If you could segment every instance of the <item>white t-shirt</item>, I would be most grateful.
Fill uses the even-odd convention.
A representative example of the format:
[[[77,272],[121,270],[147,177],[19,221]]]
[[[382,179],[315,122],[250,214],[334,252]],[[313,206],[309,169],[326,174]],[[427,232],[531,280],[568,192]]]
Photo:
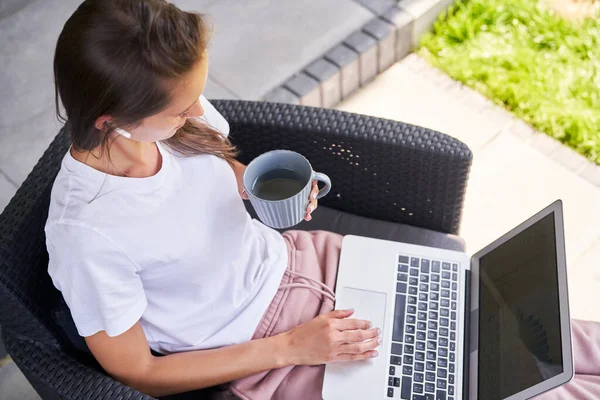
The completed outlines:
[[[168,353],[225,346],[249,340],[277,290],[287,264],[287,250],[283,239],[279,233],[250,218],[238,193],[235,174],[227,162],[215,156],[203,155],[187,158],[171,154],[164,145],[157,143],[163,159],[162,167],[156,175],[145,178],[131,178],[108,175],[76,160],[69,153],[65,156],[52,190],[49,214],[45,229],[49,256],[49,272],[55,286],[62,292],[80,335],[86,337],[104,329],[110,337],[122,334],[140,320],[151,348],[161,353]],[[206,121],[225,135],[229,134],[229,125],[217,110],[202,97]]]

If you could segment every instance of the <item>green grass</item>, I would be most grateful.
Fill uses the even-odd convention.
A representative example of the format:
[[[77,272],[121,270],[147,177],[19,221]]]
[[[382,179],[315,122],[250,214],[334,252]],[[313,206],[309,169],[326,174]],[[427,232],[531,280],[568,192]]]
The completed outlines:
[[[564,20],[535,0],[461,0],[436,22],[433,33],[426,35],[421,42],[420,54],[435,66],[445,71],[454,78],[477,90],[545,133],[559,140],[600,165],[600,18],[591,18],[578,22]]]

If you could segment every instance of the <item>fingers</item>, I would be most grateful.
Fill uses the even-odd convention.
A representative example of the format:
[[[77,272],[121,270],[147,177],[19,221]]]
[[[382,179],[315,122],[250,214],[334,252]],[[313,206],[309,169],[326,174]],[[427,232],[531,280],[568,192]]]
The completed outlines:
[[[354,318],[347,318],[349,319],[344,319],[337,321],[336,327],[341,331],[350,330],[355,330],[359,329],[364,330],[371,328],[371,322],[367,320],[363,320]]]
[[[327,316],[338,319],[346,318],[350,316],[354,313],[354,309],[346,309],[344,310],[335,310],[328,313]]]
[[[379,347],[381,343],[381,339],[377,336],[366,341],[358,343],[347,343],[339,346],[339,354],[362,354],[368,351],[374,350]]]
[[[361,354],[348,354],[346,353],[337,355],[332,361],[333,362],[357,361],[370,359],[378,356],[379,354],[376,350],[371,350]]]
[[[243,189],[241,193],[241,195],[242,199],[246,200],[250,199],[249,198],[245,189]]]
[[[347,331],[340,332],[339,338],[342,343],[352,344],[356,344],[365,341],[370,340],[374,340],[378,339],[381,333],[380,329],[376,328],[365,330],[363,329]]]
[[[316,209],[318,205],[318,201],[316,200],[319,190],[318,186],[317,181],[313,181],[312,186],[311,192],[309,197],[310,201],[306,211],[305,220],[309,222],[312,218],[311,213]]]

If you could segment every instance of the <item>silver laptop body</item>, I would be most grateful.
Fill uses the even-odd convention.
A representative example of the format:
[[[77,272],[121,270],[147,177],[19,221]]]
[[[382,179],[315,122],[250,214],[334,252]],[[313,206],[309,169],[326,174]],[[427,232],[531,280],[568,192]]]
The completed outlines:
[[[327,364],[323,389],[323,399],[445,399],[518,400],[530,398],[568,382],[573,375],[562,206],[560,199],[544,209],[469,258],[465,253],[402,243],[347,235],[343,242],[336,286],[336,309],[355,308],[354,318],[367,319],[382,330],[382,341],[378,357],[364,361]]]

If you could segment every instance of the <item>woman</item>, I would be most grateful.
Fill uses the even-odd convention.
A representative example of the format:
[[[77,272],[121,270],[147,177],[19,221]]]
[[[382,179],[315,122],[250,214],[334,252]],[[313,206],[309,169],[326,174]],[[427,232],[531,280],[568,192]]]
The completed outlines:
[[[241,178],[245,167],[235,160],[236,151],[228,139],[229,125],[202,95],[207,79],[209,30],[203,15],[184,12],[163,0],[86,0],[67,21],[57,42],[54,64],[57,110],[60,116],[59,98],[64,110],[72,144],[54,184],[46,230],[50,275],[69,306],[77,329],[102,367],[116,379],[156,397],[230,382],[233,395],[249,399],[288,398],[320,398],[325,362],[367,359],[376,356],[380,331],[365,321],[350,318],[352,310],[332,311],[341,236],[325,232],[292,232],[281,235],[250,218],[243,204]],[[317,206],[315,183],[306,219]],[[155,358],[150,349],[165,355]]]

